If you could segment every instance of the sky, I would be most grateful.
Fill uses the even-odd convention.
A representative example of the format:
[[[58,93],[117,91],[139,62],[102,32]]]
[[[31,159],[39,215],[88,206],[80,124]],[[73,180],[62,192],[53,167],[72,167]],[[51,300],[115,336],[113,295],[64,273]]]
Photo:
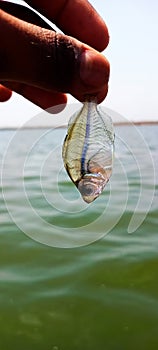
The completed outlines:
[[[90,2],[102,16],[108,27],[110,35],[110,42],[108,47],[103,53],[109,61],[111,66],[111,71],[109,85],[108,97],[104,100],[103,105],[118,113],[124,117],[132,121],[158,121],[158,41],[157,37],[158,31],[158,22],[157,18],[158,12],[158,2],[155,0],[141,0],[137,1],[121,0],[113,0],[109,1],[101,0],[91,0]],[[32,117],[39,113],[41,109],[22,97],[14,93],[12,97],[8,102],[0,103],[0,127],[4,127],[19,126]],[[69,95],[69,103],[78,102]],[[23,1],[13,1],[19,3],[23,3]]]

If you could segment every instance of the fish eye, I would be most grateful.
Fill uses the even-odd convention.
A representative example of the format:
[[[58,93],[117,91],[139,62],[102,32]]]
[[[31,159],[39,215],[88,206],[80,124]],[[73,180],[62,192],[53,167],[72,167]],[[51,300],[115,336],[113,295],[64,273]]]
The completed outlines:
[[[94,194],[94,192],[93,187],[92,187],[88,185],[89,186],[82,186],[81,192],[83,196],[89,196]]]

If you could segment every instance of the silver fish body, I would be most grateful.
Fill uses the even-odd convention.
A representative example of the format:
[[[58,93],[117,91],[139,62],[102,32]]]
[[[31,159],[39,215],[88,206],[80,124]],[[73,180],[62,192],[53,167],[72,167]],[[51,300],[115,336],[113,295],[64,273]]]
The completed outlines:
[[[65,167],[69,176],[80,192],[84,201],[90,203],[96,199],[102,192],[112,173],[114,141],[114,133],[112,121],[110,117],[97,107],[96,103],[92,101],[93,102],[85,102],[82,109],[70,118],[67,134],[63,146],[62,154]]]

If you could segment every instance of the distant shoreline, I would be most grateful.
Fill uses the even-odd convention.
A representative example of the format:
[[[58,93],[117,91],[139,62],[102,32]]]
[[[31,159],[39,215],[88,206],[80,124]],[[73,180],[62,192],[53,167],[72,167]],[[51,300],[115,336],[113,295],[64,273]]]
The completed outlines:
[[[52,125],[36,126],[36,125],[34,126],[26,126],[26,127],[21,126],[13,127],[15,126],[7,127],[0,127],[0,131],[15,130],[20,129],[24,130],[39,129],[57,128],[67,128],[67,125],[60,126]],[[149,126],[152,125],[158,125],[158,121],[140,121],[136,122],[128,121],[130,122],[126,121],[128,122],[114,122],[114,125],[117,126],[124,126],[129,125],[127,126],[136,125],[140,126],[143,125]]]

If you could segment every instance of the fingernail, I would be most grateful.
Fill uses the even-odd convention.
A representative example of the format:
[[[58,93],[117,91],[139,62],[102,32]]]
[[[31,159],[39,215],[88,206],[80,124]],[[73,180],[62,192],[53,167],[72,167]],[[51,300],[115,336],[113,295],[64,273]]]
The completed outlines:
[[[91,50],[85,50],[82,54],[81,58],[80,73],[80,77],[83,82],[87,85],[97,86],[101,86],[108,82],[109,76],[109,64],[105,57],[99,53]]]

